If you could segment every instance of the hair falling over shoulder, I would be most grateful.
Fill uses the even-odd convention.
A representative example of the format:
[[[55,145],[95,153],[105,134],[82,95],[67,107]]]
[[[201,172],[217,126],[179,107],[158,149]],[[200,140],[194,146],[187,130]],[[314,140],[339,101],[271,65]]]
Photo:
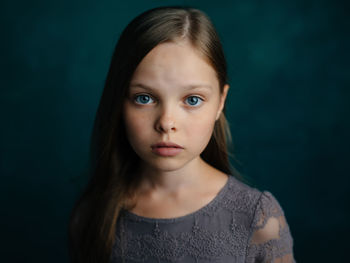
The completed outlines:
[[[130,80],[138,64],[154,47],[161,43],[183,38],[187,39],[212,66],[217,74],[221,90],[227,82],[227,71],[225,58],[219,38],[209,18],[202,12],[196,9],[176,7],[162,7],[149,10],[132,20],[122,33],[114,51],[95,119],[90,146],[90,178],[87,186],[77,202],[71,215],[69,227],[69,250],[72,263],[87,263],[91,262],[106,263],[110,261],[115,235],[116,223],[120,210],[126,206],[126,199],[138,185],[137,170],[139,158],[128,143],[123,120],[123,102],[126,95]],[[213,134],[206,148],[201,155],[206,162],[225,173],[241,178],[239,174],[230,166],[227,147],[227,141],[230,137],[228,125],[223,112],[215,125]]]

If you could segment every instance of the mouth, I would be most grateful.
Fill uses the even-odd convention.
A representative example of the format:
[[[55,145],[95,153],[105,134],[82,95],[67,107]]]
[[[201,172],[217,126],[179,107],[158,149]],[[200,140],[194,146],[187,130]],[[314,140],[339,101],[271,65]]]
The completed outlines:
[[[160,142],[162,143],[158,143],[151,146],[152,148],[152,152],[159,156],[168,157],[175,156],[180,153],[183,149],[183,147],[174,143],[168,142]]]
[[[155,144],[151,146],[153,150],[153,148],[176,148],[183,149],[183,147],[174,143],[170,142],[161,142],[156,144]]]

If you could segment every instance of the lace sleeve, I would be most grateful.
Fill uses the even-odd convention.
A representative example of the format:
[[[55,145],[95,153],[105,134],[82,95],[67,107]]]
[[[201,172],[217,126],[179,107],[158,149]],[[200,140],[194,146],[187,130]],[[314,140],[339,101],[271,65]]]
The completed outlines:
[[[275,198],[270,192],[264,191],[259,199],[252,224],[252,230],[248,245],[247,256],[247,263],[295,263],[295,260],[293,256],[293,240],[283,211],[277,200]]]

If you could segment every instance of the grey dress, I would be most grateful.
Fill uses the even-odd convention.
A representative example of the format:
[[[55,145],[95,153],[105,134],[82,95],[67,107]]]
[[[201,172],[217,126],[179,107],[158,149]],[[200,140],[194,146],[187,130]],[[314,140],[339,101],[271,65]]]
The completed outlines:
[[[262,192],[239,181],[230,175],[228,181],[213,200],[205,206],[190,214],[180,217],[169,219],[161,219],[147,218],[122,210],[117,222],[116,233],[116,241],[113,248],[111,259],[111,263],[128,262],[220,262],[224,263],[231,262],[249,263],[266,262],[295,262],[293,255],[293,240],[283,210],[273,195],[267,191]]]

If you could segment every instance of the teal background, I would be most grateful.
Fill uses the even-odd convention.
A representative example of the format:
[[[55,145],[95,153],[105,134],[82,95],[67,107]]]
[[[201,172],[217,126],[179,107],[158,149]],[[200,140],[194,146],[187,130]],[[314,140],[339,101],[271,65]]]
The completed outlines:
[[[0,143],[1,201],[1,262],[68,262],[66,232],[69,214],[79,191],[79,176],[86,171],[89,139],[94,117],[103,87],[112,52],[121,31],[131,19],[146,9],[162,5],[185,4],[200,8],[211,17],[222,39],[228,62],[231,87],[227,107],[227,115],[230,122],[235,148],[236,166],[258,189],[271,191],[279,201],[285,212],[294,240],[295,259],[299,262],[343,262],[347,253],[347,235],[349,231],[349,138],[350,126],[349,91],[350,87],[349,56],[349,1],[154,1],[37,1],[7,1],[0,3],[1,35],[1,84],[0,103],[1,125]]]

